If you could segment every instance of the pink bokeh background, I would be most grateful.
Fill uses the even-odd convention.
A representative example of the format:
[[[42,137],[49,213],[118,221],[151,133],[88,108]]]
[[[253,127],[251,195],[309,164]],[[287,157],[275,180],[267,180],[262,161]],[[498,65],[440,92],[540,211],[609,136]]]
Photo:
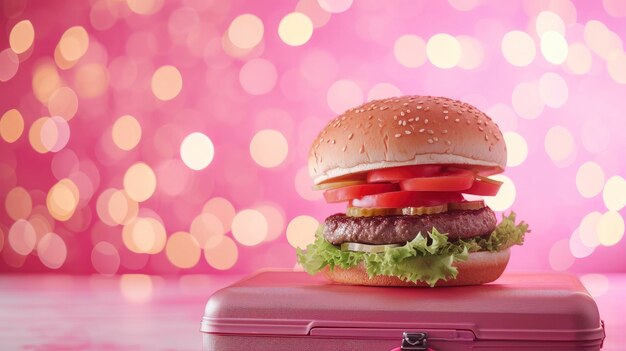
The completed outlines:
[[[315,224],[344,206],[327,204],[311,189],[306,167],[308,149],[319,130],[341,111],[370,99],[404,94],[437,95],[461,99],[487,112],[499,124],[507,139],[511,163],[505,173],[507,190],[490,201],[497,210],[515,212],[532,227],[524,246],[514,248],[509,270],[567,270],[580,273],[626,271],[624,228],[626,121],[626,56],[622,42],[626,39],[626,5],[622,0],[587,1],[386,1],[312,0],[263,2],[178,0],[129,0],[55,1],[43,2],[12,0],[2,2],[0,44],[0,241],[0,272],[27,272],[187,274],[243,274],[265,267],[295,267],[294,247],[311,241]],[[129,124],[114,125],[120,116],[131,115]],[[202,133],[184,148],[184,139],[193,133]],[[602,275],[587,278],[602,285]]]

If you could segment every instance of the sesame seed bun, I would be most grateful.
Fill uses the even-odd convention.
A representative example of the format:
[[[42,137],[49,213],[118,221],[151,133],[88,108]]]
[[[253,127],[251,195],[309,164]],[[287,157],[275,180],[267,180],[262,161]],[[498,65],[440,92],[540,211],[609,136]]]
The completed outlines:
[[[510,255],[510,249],[497,252],[478,252],[470,253],[468,260],[454,263],[458,270],[457,279],[441,280],[436,283],[436,287],[449,286],[479,285],[494,281],[502,275],[508,263]],[[362,263],[358,265],[345,269],[336,266],[332,270],[327,267],[323,270],[324,275],[331,281],[342,284],[355,285],[382,286],[429,287],[426,283],[419,281],[415,283],[403,281],[397,277],[380,275],[369,278]]]
[[[347,111],[333,120],[323,129],[315,140],[310,150],[308,164],[309,172],[316,185],[326,181],[344,178],[353,174],[375,169],[401,166],[427,164],[460,164],[483,170],[487,174],[499,173],[504,170],[507,156],[505,142],[497,125],[485,114],[467,103],[443,97],[416,96],[403,97],[372,101]]]

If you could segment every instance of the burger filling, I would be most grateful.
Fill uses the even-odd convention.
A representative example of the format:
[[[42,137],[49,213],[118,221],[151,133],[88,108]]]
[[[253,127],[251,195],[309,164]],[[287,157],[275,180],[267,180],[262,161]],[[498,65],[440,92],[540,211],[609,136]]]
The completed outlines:
[[[496,217],[493,211],[488,207],[476,210],[459,210],[427,215],[406,216],[400,215],[364,217],[349,217],[344,214],[336,214],[327,218],[324,223],[323,230],[323,238],[332,244],[337,245],[347,242],[353,242],[369,244],[402,244],[414,239],[417,233],[425,233],[435,228],[441,233],[445,233],[449,239],[466,238],[487,235],[493,232],[496,227]]]
[[[458,271],[453,262],[465,261],[470,253],[480,251],[497,252],[522,243],[529,227],[523,222],[516,223],[515,213],[503,217],[498,225],[494,212],[481,201],[466,201],[463,194],[487,196],[496,195],[502,183],[482,176],[471,170],[458,165],[418,165],[375,170],[340,182],[317,185],[316,189],[323,190],[327,202],[348,202],[347,214],[338,214],[328,217],[317,231],[315,241],[304,250],[298,249],[298,261],[307,272],[314,274],[325,268],[341,267],[345,269],[362,264],[370,277],[378,275],[394,276],[410,282],[424,281],[433,287],[437,281],[456,278]]]

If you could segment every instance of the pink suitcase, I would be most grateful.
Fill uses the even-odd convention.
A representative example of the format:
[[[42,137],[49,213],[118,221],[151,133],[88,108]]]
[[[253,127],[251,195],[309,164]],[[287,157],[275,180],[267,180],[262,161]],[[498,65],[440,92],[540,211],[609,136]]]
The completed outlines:
[[[576,277],[568,274],[551,273],[535,274],[507,273],[495,282],[483,286],[440,288],[398,288],[332,285],[320,277],[298,272],[264,271],[217,292],[208,300],[201,327],[203,334],[204,350],[232,351],[251,350],[292,351],[357,350],[361,351],[424,350],[600,350],[604,337],[604,330],[596,304]]]

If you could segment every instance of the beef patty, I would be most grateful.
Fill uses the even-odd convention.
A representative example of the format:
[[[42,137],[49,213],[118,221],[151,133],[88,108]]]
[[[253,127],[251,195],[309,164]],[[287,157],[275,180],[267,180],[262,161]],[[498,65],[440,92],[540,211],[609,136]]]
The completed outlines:
[[[347,242],[353,242],[369,244],[402,244],[415,238],[420,231],[424,235],[435,227],[441,234],[446,234],[451,239],[481,236],[490,234],[496,228],[496,218],[494,212],[488,207],[476,210],[459,210],[430,215],[406,216],[349,217],[344,214],[336,214],[329,217],[325,220],[323,234],[324,238],[332,244],[337,245]]]

